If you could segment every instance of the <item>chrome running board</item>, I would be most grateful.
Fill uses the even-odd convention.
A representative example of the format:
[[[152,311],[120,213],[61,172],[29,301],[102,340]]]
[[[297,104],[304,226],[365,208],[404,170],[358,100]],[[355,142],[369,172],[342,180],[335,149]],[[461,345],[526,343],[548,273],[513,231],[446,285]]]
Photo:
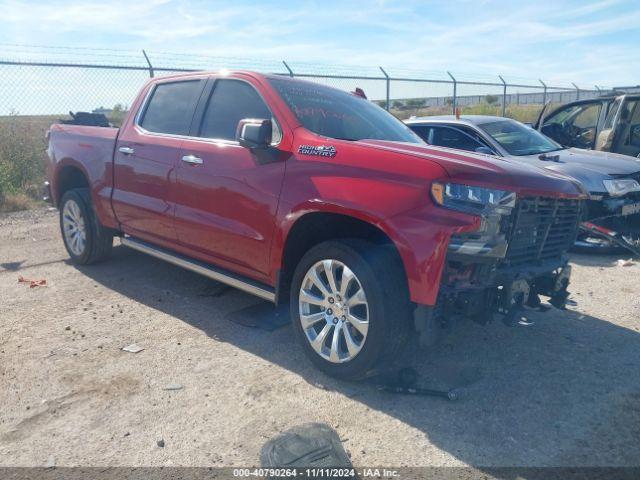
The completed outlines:
[[[143,241],[129,236],[121,237],[121,244],[133,249],[147,254],[217,281],[275,303],[276,295],[274,290],[265,285],[247,279],[243,279],[239,276],[234,274],[212,266],[153,245]]]

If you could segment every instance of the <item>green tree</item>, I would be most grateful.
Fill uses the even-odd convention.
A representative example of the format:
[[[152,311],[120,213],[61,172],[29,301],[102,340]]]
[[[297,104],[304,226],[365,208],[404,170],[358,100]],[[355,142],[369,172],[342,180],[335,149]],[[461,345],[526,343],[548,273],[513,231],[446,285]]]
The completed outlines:
[[[498,96],[489,94],[485,96],[485,102],[490,105],[496,104],[498,101]]]
[[[126,114],[128,111],[128,106],[123,106],[120,102],[113,107],[113,108],[109,116],[109,120],[113,125],[120,126],[122,123]]]
[[[410,99],[406,101],[406,106],[410,108],[419,108],[424,106],[427,100],[423,99]]]

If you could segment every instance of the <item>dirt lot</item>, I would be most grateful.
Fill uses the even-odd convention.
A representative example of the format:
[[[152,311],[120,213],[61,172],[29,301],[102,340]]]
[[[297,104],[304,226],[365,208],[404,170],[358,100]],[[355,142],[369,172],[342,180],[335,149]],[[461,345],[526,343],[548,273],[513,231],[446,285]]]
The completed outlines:
[[[294,342],[289,325],[273,331],[241,326],[231,318],[252,320],[261,301],[118,245],[110,262],[85,268],[71,266],[57,231],[57,213],[46,209],[0,216],[0,466],[59,465],[109,466],[168,465],[229,466],[257,465],[261,445],[269,438],[294,425],[312,421],[326,422],[336,429],[357,466],[449,466],[617,466],[640,465],[640,264],[618,267],[613,257],[574,256],[573,305],[567,312],[534,313],[535,327],[507,328],[497,321],[487,327],[466,325],[436,348],[410,356],[425,383],[433,386],[466,387],[466,395],[456,403],[434,398],[402,396],[380,392],[370,385],[337,382],[311,368]],[[33,279],[47,278],[47,286],[33,288],[17,282],[19,275]],[[145,349],[138,354],[122,352],[121,348],[134,342]],[[270,314],[269,304],[262,304],[263,314]],[[173,383],[184,387],[178,390],[167,390]]]

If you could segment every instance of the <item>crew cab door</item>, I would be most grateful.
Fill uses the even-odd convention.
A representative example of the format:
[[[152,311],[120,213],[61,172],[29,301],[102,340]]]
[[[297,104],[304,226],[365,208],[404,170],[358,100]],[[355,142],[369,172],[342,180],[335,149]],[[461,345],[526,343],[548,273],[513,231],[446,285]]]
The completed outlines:
[[[284,178],[285,164],[275,146],[269,151],[255,152],[239,145],[235,138],[239,120],[247,118],[271,119],[273,115],[258,91],[249,81],[227,78],[211,78],[199,104],[190,137],[183,142],[177,171],[175,220],[178,240],[194,257],[257,278],[268,272],[268,262],[280,190]],[[274,137],[278,136],[277,122],[274,121]]]
[[[607,151],[611,151],[616,133],[616,127],[618,124],[619,119],[622,112],[622,107],[625,101],[625,95],[618,97],[609,105],[606,117],[596,139],[595,150]]]
[[[198,99],[205,85],[205,79],[160,82],[152,85],[137,115],[129,120],[121,129],[114,155],[114,187],[112,202],[115,213],[125,233],[159,243],[174,242],[176,238],[174,223],[176,168],[178,164],[184,135],[188,134]]]
[[[612,138],[610,150],[613,152],[632,156],[636,157],[640,157],[640,97],[632,97],[626,96],[622,103],[620,113],[613,128],[615,133]]]
[[[589,101],[582,101],[566,105],[558,108],[545,117],[538,120],[538,129],[544,134],[564,146],[586,149],[594,149],[602,120],[605,103],[600,99]]]

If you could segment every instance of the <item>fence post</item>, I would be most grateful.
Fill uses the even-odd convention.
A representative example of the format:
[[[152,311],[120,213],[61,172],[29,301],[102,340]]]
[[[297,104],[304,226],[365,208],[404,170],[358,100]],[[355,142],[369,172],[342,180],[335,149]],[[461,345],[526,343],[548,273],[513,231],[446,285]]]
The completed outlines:
[[[574,83],[572,81],[572,84],[576,90],[576,100],[579,100],[580,98],[580,90],[578,86]]]
[[[507,84],[501,75],[497,75],[501,81],[503,85],[503,91],[502,112],[502,116],[505,117],[506,115],[507,92]]]
[[[282,62],[288,71],[290,77],[294,77],[294,73],[287,63],[283,60]]]
[[[540,78],[539,81],[542,84],[543,88],[543,100],[542,102],[543,106],[546,105],[547,93],[547,86]]]
[[[153,78],[154,76],[154,69],[147,54],[145,50],[143,48],[142,52],[144,56],[149,68],[149,72],[150,78]]]
[[[380,66],[379,67],[379,68],[385,77],[386,81],[386,110],[389,111],[390,109],[390,78],[384,69]]]
[[[453,88],[452,109],[452,114],[454,115],[456,114],[457,100],[457,81],[453,75],[452,75],[448,70],[447,73],[452,80],[453,82]]]

